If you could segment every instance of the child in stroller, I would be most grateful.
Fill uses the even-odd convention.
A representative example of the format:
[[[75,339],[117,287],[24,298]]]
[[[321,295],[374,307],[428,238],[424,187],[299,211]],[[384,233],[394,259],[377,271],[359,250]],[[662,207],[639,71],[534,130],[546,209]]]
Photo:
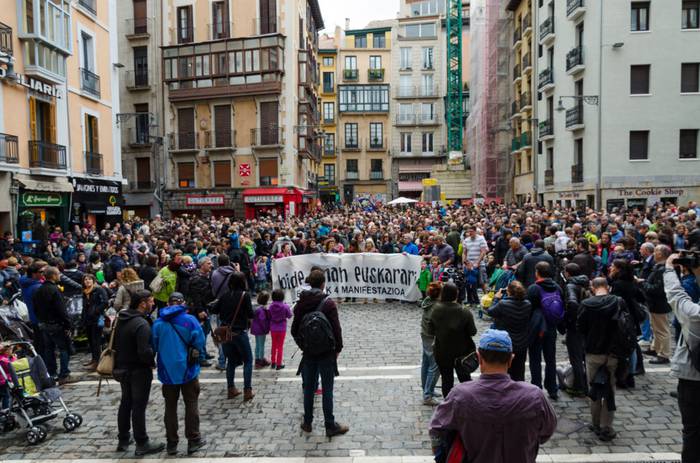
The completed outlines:
[[[9,361],[0,368],[0,376],[10,393],[9,408],[0,411],[0,432],[6,432],[21,427],[18,419],[24,423],[27,429],[26,438],[29,444],[33,445],[41,442],[46,439],[48,433],[47,428],[42,424],[57,417],[62,410],[65,414],[62,424],[68,433],[76,429],[82,424],[83,418],[78,414],[70,411],[61,396],[61,392],[49,375],[42,359],[37,354],[32,344],[24,341],[18,342],[5,342],[0,345],[0,351],[4,352]],[[15,359],[11,355],[16,349],[20,350],[22,355]]]

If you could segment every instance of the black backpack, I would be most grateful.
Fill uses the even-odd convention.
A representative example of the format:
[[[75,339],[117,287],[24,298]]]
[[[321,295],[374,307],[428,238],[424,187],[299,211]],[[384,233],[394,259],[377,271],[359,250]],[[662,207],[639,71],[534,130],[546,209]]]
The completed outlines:
[[[320,356],[334,351],[336,344],[331,324],[325,315],[320,310],[329,297],[325,297],[315,310],[305,315],[302,319],[296,342],[304,354],[312,356]]]
[[[628,310],[623,310],[618,304],[618,309],[617,314],[612,318],[615,325],[615,329],[612,338],[611,351],[609,352],[619,358],[628,358],[636,348],[637,342],[636,324],[632,316]]]

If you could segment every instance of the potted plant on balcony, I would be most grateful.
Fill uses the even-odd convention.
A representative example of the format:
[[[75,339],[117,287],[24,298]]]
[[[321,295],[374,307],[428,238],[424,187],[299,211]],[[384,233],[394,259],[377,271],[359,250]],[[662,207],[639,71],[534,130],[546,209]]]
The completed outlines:
[[[371,145],[373,148],[377,148],[381,146],[379,137],[374,136],[376,137],[372,138]]]

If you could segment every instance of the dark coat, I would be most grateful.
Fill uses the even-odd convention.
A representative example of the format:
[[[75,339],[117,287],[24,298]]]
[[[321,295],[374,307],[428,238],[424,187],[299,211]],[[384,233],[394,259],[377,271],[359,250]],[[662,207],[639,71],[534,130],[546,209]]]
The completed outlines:
[[[32,299],[33,308],[38,321],[45,324],[59,325],[67,330],[71,328],[71,322],[67,313],[62,293],[54,282],[46,281],[34,292]]]
[[[298,338],[301,327],[301,322],[305,315],[317,310],[322,301],[325,300],[320,310],[326,317],[331,325],[335,341],[335,355],[339,354],[343,348],[342,330],[338,315],[338,309],[335,301],[322,291],[318,289],[311,289],[301,293],[298,301],[294,307],[293,314],[294,315],[291,328],[291,335],[295,340]],[[334,356],[334,352],[326,355]]]
[[[254,317],[254,313],[249,293],[247,292],[236,291],[234,292],[227,290],[218,300],[215,306],[213,307],[212,312],[219,315],[220,323],[224,325],[230,325],[233,331],[243,331],[249,328],[250,322]],[[241,297],[243,297],[238,314],[236,314]]]
[[[145,315],[136,310],[126,309],[119,312],[114,339],[113,347],[116,352],[114,367],[115,372],[119,370],[132,371],[142,369],[152,369],[155,365],[155,355],[151,343],[151,322]]]
[[[611,283],[611,289],[610,293],[623,299],[633,318],[637,327],[637,334],[641,336],[641,330],[640,325],[646,317],[646,315],[641,308],[640,303],[645,302],[644,294],[637,284],[633,281],[617,280],[613,280]]]
[[[528,345],[528,336],[530,319],[532,314],[532,305],[527,299],[521,300],[515,299],[507,296],[488,309],[487,313],[494,318],[494,327],[497,329],[507,331],[511,338],[514,351],[523,351]]]
[[[472,313],[464,308],[458,302],[437,302],[433,307],[431,318],[431,328],[435,335],[435,346],[434,351],[437,364],[442,368],[452,367],[456,358],[467,355],[476,349],[472,338],[477,332]]]
[[[663,314],[671,312],[671,308],[667,300],[664,288],[663,275],[665,267],[665,263],[660,263],[655,265],[652,271],[644,283],[642,283],[642,288],[649,306],[649,311],[652,313]]]
[[[153,267],[144,265],[140,268],[138,273],[140,278],[144,281],[144,287],[148,289],[158,273],[157,269]]]
[[[538,248],[533,248],[531,252],[525,256],[517,269],[516,274],[518,280],[521,281],[526,288],[533,284],[536,280],[535,269],[536,264],[540,262],[547,262],[554,268],[554,261],[551,255],[547,253],[544,249]]]
[[[594,259],[589,252],[583,252],[577,254],[573,257],[572,262],[576,264],[580,267],[581,274],[587,276],[588,278],[592,278],[596,268],[596,263]]]
[[[572,333],[576,332],[576,325],[581,302],[589,295],[588,290],[590,283],[589,278],[585,275],[578,275],[568,280],[565,287],[565,318],[564,322],[567,333]]]
[[[617,322],[614,320],[618,310],[626,310],[624,301],[620,298],[609,294],[604,296],[594,296],[582,301],[577,321],[577,329],[584,337],[585,352],[589,354],[600,355],[606,355],[610,353],[615,331],[617,330]]]
[[[109,304],[108,295],[105,289],[96,285],[90,293],[91,294],[83,294],[83,302],[82,321],[84,325],[93,325],[98,322],[100,315],[103,315]]]

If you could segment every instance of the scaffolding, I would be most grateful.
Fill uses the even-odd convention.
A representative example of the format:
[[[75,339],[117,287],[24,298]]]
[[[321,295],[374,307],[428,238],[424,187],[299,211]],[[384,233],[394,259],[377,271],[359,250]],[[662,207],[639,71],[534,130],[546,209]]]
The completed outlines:
[[[504,0],[476,0],[471,2],[471,38],[470,97],[471,111],[467,122],[468,144],[467,150],[470,157],[473,180],[473,191],[488,199],[496,199],[509,200],[512,196],[513,163],[510,158],[509,87],[509,64],[510,56],[509,23]]]

